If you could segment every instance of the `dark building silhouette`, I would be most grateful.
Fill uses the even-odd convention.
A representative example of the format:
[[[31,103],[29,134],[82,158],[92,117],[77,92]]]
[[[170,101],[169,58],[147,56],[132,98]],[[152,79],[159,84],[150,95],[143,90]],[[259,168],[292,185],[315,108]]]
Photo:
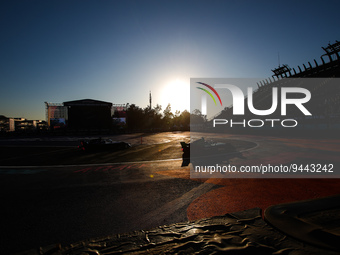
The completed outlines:
[[[101,101],[89,99],[78,100],[65,102],[62,104],[67,107],[68,113],[68,127],[72,129],[80,129],[78,130],[87,129],[108,129],[111,127],[112,121],[111,117],[112,103]]]
[[[299,87],[306,88],[311,92],[312,96],[311,100],[305,106],[314,114],[311,116],[304,116],[299,109],[292,107],[285,118],[299,119],[299,126],[306,130],[309,129],[323,130],[332,128],[338,132],[340,125],[340,87],[336,79],[331,78],[340,78],[340,42],[336,41],[334,44],[330,44],[326,47],[321,48],[326,52],[320,58],[319,64],[314,58],[314,65],[309,62],[303,65],[302,69],[299,65],[297,70],[286,65],[281,65],[271,71],[275,74],[268,78],[257,83],[258,89],[254,91],[252,96],[255,109],[269,109],[272,105],[272,88],[291,87],[296,87],[298,79],[294,78],[328,78],[326,79],[313,79],[313,81],[299,80]],[[239,122],[245,119],[259,118],[253,114],[246,108],[244,116],[233,116],[233,106],[226,108],[216,115],[212,117],[209,121],[216,119],[233,119]],[[280,119],[281,115],[280,103],[277,110],[266,118]],[[247,97],[244,103],[247,106]],[[267,133],[269,129],[265,129]]]
[[[274,76],[278,79],[289,77],[295,78],[302,77],[308,77],[306,78],[313,77],[340,77],[340,58],[339,54],[340,50],[340,42],[336,41],[334,44],[330,44],[326,47],[321,48],[326,52],[320,57],[321,63],[319,60],[319,64],[314,58],[314,63],[308,62],[308,64],[303,64],[303,67],[298,66],[298,71],[294,68],[292,69],[287,65],[280,65],[275,69],[273,69],[274,75],[272,76],[275,82]],[[268,80],[260,82],[259,87],[268,84]],[[269,77],[269,83],[273,82]]]

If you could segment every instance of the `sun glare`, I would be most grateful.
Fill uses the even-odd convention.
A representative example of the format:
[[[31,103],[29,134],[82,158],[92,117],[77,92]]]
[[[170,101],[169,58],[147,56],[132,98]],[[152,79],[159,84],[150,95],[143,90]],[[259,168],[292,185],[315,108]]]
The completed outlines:
[[[166,106],[170,103],[173,114],[177,109],[181,112],[185,110],[189,111],[190,103],[190,88],[189,84],[177,79],[177,80],[172,81],[165,85],[164,89],[162,91],[162,98],[161,103],[163,110],[164,110]]]

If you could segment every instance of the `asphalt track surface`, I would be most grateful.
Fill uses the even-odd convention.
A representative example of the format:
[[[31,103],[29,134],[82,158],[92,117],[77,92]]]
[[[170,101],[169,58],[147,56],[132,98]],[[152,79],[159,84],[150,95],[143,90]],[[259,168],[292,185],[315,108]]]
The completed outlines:
[[[195,179],[190,178],[190,166],[182,167],[182,154],[179,141],[190,141],[190,132],[177,133],[139,134],[118,136],[111,139],[128,141],[133,145],[131,149],[120,151],[85,154],[78,151],[76,147],[79,138],[66,137],[49,139],[43,138],[0,140],[0,189],[1,207],[0,254],[8,254],[56,243],[64,245],[90,238],[143,229],[148,229],[163,225],[221,215],[257,207],[264,209],[272,205],[289,202],[340,194],[340,179],[328,178],[304,179],[270,178],[217,178]],[[229,158],[230,164],[267,164],[319,162],[334,164],[334,169],[339,171],[340,161],[340,140],[330,139],[311,139],[281,138],[265,136],[248,136],[224,135],[227,140],[241,153]],[[214,134],[191,133],[193,137],[209,136],[214,138]]]

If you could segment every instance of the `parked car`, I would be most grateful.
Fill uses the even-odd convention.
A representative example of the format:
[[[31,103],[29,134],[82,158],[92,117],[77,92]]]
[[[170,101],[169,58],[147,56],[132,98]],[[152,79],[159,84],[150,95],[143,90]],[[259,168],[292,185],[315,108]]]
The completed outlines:
[[[78,147],[80,150],[85,151],[91,151],[110,150],[120,150],[130,148],[131,146],[130,144],[122,141],[113,141],[110,139],[103,139],[100,138],[96,139],[84,140],[80,141],[80,145]]]

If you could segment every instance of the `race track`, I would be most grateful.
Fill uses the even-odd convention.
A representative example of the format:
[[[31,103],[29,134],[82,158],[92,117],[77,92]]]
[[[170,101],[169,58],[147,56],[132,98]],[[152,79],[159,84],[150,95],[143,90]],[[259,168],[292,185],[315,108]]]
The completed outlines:
[[[340,193],[340,178],[290,178],[270,176],[239,178],[190,178],[190,166],[182,167],[182,154],[179,141],[190,141],[190,132],[124,135],[113,138],[130,142],[133,146],[130,150],[89,154],[80,154],[76,147],[78,138],[30,139],[0,140],[0,151],[3,155],[0,159],[0,196],[4,206],[1,215],[0,245],[5,253],[25,250],[54,243],[67,244],[94,237],[152,228],[161,225],[215,216],[257,207],[264,209],[271,205],[282,203],[326,196]],[[328,139],[309,139],[283,138],[264,136],[226,135],[222,138],[229,141],[240,152],[228,157],[228,163],[237,166],[245,165],[303,163],[330,163],[334,165],[334,171],[340,171],[340,140]],[[216,139],[215,134],[191,133],[192,137],[199,138],[203,136]]]

